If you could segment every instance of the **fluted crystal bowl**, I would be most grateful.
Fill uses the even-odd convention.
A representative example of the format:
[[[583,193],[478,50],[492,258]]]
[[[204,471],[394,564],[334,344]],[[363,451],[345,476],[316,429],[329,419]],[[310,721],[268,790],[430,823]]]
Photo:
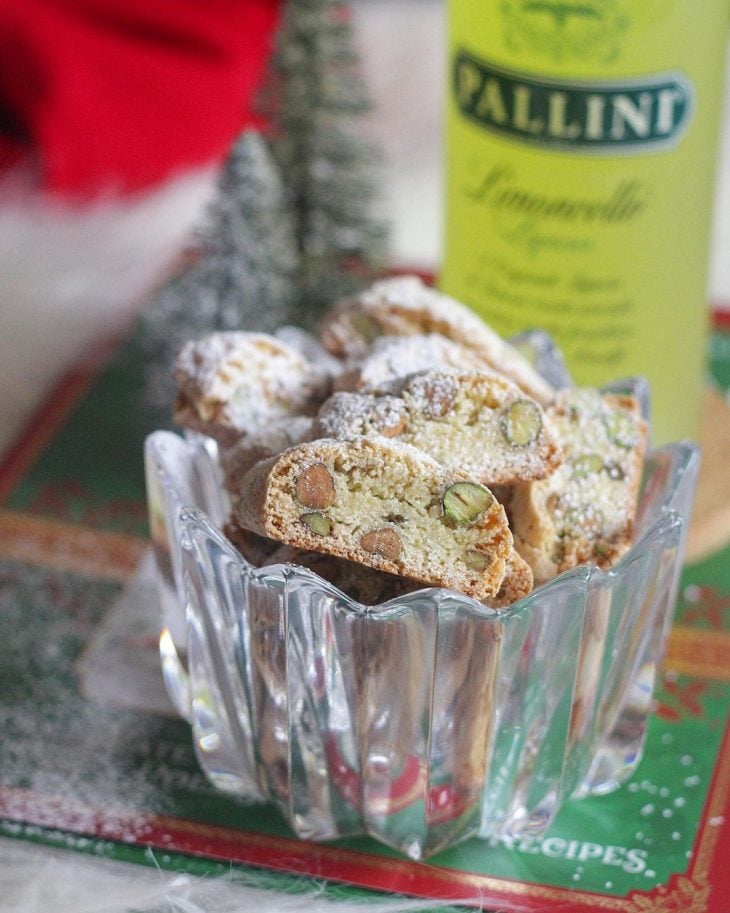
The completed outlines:
[[[320,840],[365,833],[417,860],[468,837],[543,832],[565,799],[614,790],[639,762],[657,669],[664,649],[677,592],[683,545],[698,468],[697,448],[684,442],[650,452],[642,487],[635,545],[610,572],[585,565],[563,574],[504,611],[495,611],[460,593],[431,587],[376,606],[364,606],[305,568],[280,564],[254,569],[221,532],[227,512],[213,441],[158,431],[148,438],[146,448],[148,495],[162,611],[161,655],[166,686],[178,712],[190,722],[197,756],[208,777],[220,789],[249,800],[274,802],[299,837]]]

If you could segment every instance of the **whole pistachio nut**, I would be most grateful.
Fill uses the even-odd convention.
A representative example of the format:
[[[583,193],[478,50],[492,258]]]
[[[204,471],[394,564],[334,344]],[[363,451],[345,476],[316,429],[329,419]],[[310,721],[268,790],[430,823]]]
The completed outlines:
[[[467,526],[474,523],[491,507],[495,500],[491,492],[483,485],[476,483],[463,481],[455,483],[449,486],[444,493],[442,501],[445,516],[459,526]]]
[[[528,399],[519,399],[514,402],[505,410],[500,421],[500,429],[504,439],[513,447],[524,447],[534,442],[539,436],[542,426],[542,419],[540,407],[533,401]]]
[[[325,537],[330,535],[332,531],[332,523],[330,519],[321,513],[315,512],[302,514],[299,519],[313,532],[319,536]]]
[[[593,453],[589,453],[580,455],[573,459],[572,464],[573,475],[578,478],[586,478],[599,473],[604,467],[604,463],[603,459],[599,454]]]

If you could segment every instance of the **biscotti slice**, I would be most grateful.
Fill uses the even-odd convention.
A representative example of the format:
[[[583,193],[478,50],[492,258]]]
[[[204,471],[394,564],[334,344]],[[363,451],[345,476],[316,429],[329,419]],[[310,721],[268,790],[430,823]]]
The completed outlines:
[[[284,563],[297,565],[309,569],[341,590],[355,600],[366,605],[376,605],[423,588],[423,583],[408,578],[387,573],[355,562],[314,551],[299,549],[286,545],[280,545],[276,551],[268,557],[268,564]]]
[[[255,466],[242,480],[235,510],[237,521],[244,527],[299,548],[323,552],[436,586],[450,587],[480,599],[497,594],[503,580],[506,560],[512,551],[512,538],[503,509],[486,487],[462,473],[444,470],[436,461],[411,446],[378,438],[346,441],[323,440],[302,444]]]
[[[513,380],[519,387],[541,403],[551,402],[555,391],[537,372],[525,357],[506,342],[475,314],[461,303],[427,286],[414,275],[380,281],[359,295],[341,301],[325,316],[319,333],[326,348],[338,357],[355,358],[364,356],[373,342],[381,336],[409,336],[417,334],[440,334],[475,352],[494,370]]]
[[[334,382],[333,389],[337,391],[389,394],[397,390],[405,377],[427,370],[449,368],[461,371],[474,370],[491,370],[490,365],[476,351],[438,334],[432,333],[407,336],[386,336],[376,339],[364,357],[350,362]]]
[[[423,588],[422,582],[376,570],[371,567],[318,552],[304,550],[281,544],[273,553],[266,553],[266,564],[286,563],[305,567],[331,583],[355,600],[367,605],[376,605]],[[531,592],[533,587],[533,575],[529,566],[514,550],[507,559],[505,576],[496,595],[481,600],[484,605],[497,609],[508,607]],[[260,542],[271,542],[251,533],[251,537]],[[243,539],[245,546],[251,547],[250,540]]]
[[[521,557],[517,551],[513,550],[506,562],[505,575],[499,590],[495,595],[481,600],[484,605],[496,609],[504,609],[528,595],[533,590],[534,578],[532,570],[527,562]]]
[[[223,446],[229,446],[247,434],[255,433],[274,419],[303,414],[313,414],[329,390],[330,380],[299,352],[271,336],[264,334],[231,331],[212,334],[201,340],[189,342],[181,351],[176,361],[173,374],[179,392],[174,411],[174,420],[184,427],[199,431],[214,438]]]
[[[293,446],[313,437],[313,418],[306,416],[286,416],[272,419],[266,423],[251,430],[232,445],[219,448],[219,457],[224,477],[224,483],[231,497],[235,497],[239,481],[251,467],[262,460],[283,452]]]
[[[509,508],[516,549],[532,567],[536,583],[541,583],[578,564],[590,562],[605,568],[613,563],[630,547],[647,438],[647,426],[641,417],[637,400],[630,396],[603,394],[591,389],[562,390],[547,414],[566,459],[552,476],[542,481],[516,484],[513,488]]]
[[[474,371],[461,373],[440,369],[414,375],[403,381],[399,396],[337,392],[322,405],[313,426],[313,437],[345,439],[361,436],[380,435],[412,445],[431,456],[447,469],[461,470],[482,483],[505,484],[520,480],[544,479],[561,463],[561,452],[554,439],[542,407],[511,382],[492,372]]]

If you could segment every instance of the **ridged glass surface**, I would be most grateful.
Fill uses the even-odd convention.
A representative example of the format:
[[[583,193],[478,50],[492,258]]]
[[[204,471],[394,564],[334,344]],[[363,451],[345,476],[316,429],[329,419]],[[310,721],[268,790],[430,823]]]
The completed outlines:
[[[227,508],[220,484],[214,447],[208,439],[157,432],[146,441],[146,464],[153,543],[158,566],[162,624],[160,643],[165,682],[176,708],[190,722],[199,762],[214,785],[235,795],[274,802],[300,837],[317,840],[365,832],[415,859],[423,858],[470,836],[544,831],[565,798],[608,792],[621,783],[639,762],[656,672],[664,650],[676,596],[683,543],[698,467],[697,448],[686,443],[655,450],[647,460],[635,545],[611,572],[581,566],[544,585],[506,611],[498,612],[454,591],[429,588],[371,608],[359,604],[310,571],[287,564],[253,569],[220,532]]]

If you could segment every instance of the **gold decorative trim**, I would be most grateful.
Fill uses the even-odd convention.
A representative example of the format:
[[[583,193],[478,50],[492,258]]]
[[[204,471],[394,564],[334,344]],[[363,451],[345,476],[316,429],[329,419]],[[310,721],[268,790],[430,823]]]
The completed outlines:
[[[149,543],[144,539],[67,523],[20,512],[0,511],[0,557],[9,558],[29,563],[88,575],[103,579],[124,582],[132,575]]]
[[[708,913],[708,902],[711,888],[708,883],[681,876],[675,879],[669,887],[661,886],[656,892],[649,895],[638,893],[631,895],[624,908],[624,913]]]
[[[730,632],[705,630],[679,626],[675,626],[670,633],[663,667],[696,678],[730,682]]]

